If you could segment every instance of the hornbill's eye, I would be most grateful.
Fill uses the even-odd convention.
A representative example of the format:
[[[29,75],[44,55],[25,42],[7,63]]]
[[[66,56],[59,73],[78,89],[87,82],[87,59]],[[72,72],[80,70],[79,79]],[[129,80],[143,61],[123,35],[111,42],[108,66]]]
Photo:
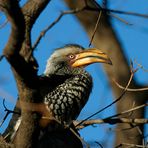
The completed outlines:
[[[74,59],[75,57],[75,55],[73,54],[71,54],[69,55],[68,56],[69,59]]]

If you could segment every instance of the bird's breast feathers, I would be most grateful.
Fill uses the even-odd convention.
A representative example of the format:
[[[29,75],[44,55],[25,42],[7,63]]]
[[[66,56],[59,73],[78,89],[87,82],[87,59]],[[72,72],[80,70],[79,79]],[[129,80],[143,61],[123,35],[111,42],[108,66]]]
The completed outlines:
[[[82,109],[86,103],[89,97],[92,87],[92,79],[90,75],[86,72],[84,70],[82,74],[74,75],[73,77],[69,78],[63,83],[57,86],[54,90],[50,92],[46,95],[44,100],[45,102],[45,104],[47,104],[49,108],[53,113],[54,117],[61,122],[70,122],[75,119],[79,114]]]

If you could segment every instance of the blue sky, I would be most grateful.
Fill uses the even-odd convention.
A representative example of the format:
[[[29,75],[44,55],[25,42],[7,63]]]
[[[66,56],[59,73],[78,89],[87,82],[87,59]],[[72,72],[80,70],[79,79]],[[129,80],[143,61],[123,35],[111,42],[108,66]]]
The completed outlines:
[[[65,44],[72,43],[76,43],[88,48],[89,40],[88,36],[75,17],[71,15],[66,15],[62,20],[51,29],[41,41],[35,52],[35,56],[39,63],[39,75],[45,70],[46,61],[52,52],[52,50]],[[128,61],[136,59],[136,61],[144,66],[144,68],[148,69],[148,62],[147,58],[148,52],[147,48],[148,36],[148,19],[141,18],[137,17],[124,15],[117,15],[133,25],[127,25],[120,21],[112,17],[112,23],[115,30],[123,46],[125,54],[127,55]],[[87,104],[81,113],[78,119],[83,119],[88,116],[97,111],[111,102],[112,102],[112,93],[106,78],[106,76],[100,64],[93,64],[86,69],[92,74],[94,81],[94,86],[89,100]],[[3,98],[7,98],[6,104],[9,109],[13,109],[17,96],[17,92],[16,85],[11,72],[9,64],[8,64],[5,59],[0,62],[0,111],[1,109],[0,120],[5,115],[3,107],[1,103]],[[50,3],[41,15],[34,27],[32,33],[32,41],[34,42],[42,30],[56,19],[59,15],[61,11],[67,9],[66,5],[64,5],[63,1],[54,0],[50,2]],[[86,141],[98,141],[99,143],[106,144],[105,148],[109,148],[112,146],[109,144],[113,139],[113,133],[114,127],[110,125],[101,125],[94,127],[89,127],[80,131],[81,135]],[[133,0],[135,1],[127,0],[110,0],[110,5],[108,6],[112,9],[148,14],[148,0]],[[8,23],[4,28],[0,29],[0,54],[2,54],[2,50],[7,41],[8,37],[10,33],[10,26]],[[136,78],[139,83],[144,84],[148,84],[148,73],[140,69],[136,74]],[[102,118],[111,115],[115,113],[115,106],[112,107],[99,114],[94,118]],[[8,118],[4,125],[0,129],[0,133],[4,130],[7,125],[9,118]],[[0,20],[0,24],[4,22],[5,18],[0,13],[1,18]],[[113,130],[109,130],[110,127]],[[105,140],[107,136],[107,141]]]

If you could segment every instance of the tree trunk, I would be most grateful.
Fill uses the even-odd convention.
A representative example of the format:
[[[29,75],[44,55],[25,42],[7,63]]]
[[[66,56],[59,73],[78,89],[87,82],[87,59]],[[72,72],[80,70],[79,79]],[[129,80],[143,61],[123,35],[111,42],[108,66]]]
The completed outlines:
[[[110,18],[103,12],[96,32],[93,40],[93,44],[96,48],[101,49],[103,49],[111,59],[112,60],[113,66],[104,65],[105,72],[106,72],[111,86],[115,96],[115,98],[118,98],[121,94],[123,90],[116,86],[112,79],[114,79],[120,84],[123,86],[127,86],[126,85],[129,80],[131,74],[130,71],[129,65],[127,61],[127,58],[124,53],[121,44],[112,27],[110,22],[109,21]],[[115,145],[118,145],[124,142],[126,143],[141,144],[142,144],[142,139],[143,139],[142,135],[140,136],[136,136],[140,134],[136,127],[129,130],[123,130],[121,129],[126,129],[132,127],[132,125],[126,124],[118,124],[117,126],[116,139]],[[123,97],[117,104],[116,102],[117,112],[119,113],[126,110],[130,108],[132,108],[133,103],[135,102],[135,106],[141,105],[141,104],[145,103],[148,96],[148,91],[145,91],[141,92],[127,92]],[[95,25],[97,21],[99,15],[99,11],[90,11],[86,10],[84,11],[76,14],[77,17],[88,34],[88,35],[91,39],[91,37],[94,31]],[[86,2],[77,0],[78,1],[73,1],[65,0],[65,1],[71,9],[80,8],[84,7]],[[134,113],[128,118],[144,118],[144,109],[139,109],[141,110],[134,111]],[[133,79],[130,85],[131,88],[137,88],[141,87],[136,83],[137,82]],[[92,0],[92,1],[88,1],[88,5],[94,8],[96,8]],[[140,128],[143,132],[143,126],[140,126]]]

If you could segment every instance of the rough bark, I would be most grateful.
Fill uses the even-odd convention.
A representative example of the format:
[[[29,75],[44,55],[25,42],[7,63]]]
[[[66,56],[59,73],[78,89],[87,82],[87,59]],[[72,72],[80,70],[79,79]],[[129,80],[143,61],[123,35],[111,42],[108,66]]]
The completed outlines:
[[[34,103],[37,104],[42,101],[39,92],[39,87],[40,81],[37,75],[37,71],[38,65],[33,55],[33,51],[31,41],[31,31],[34,24],[36,20],[40,14],[46,7],[50,0],[28,0],[25,5],[21,9],[17,0],[0,0],[0,9],[4,12],[8,19],[11,24],[11,33],[7,44],[5,48],[3,53],[6,58],[10,64],[15,77],[18,89],[20,102],[20,107],[22,115],[22,122],[16,137],[14,141],[14,145],[10,145],[5,143],[4,139],[0,139],[0,144],[5,147],[14,147],[23,148],[30,147],[28,148],[37,147],[55,147],[82,147],[81,141],[71,131],[60,126],[57,128],[55,124],[49,126],[45,136],[39,141],[38,140],[40,129],[39,123],[40,115],[38,111],[32,108],[28,110],[24,104],[26,103],[30,104]],[[117,97],[121,94],[121,90],[117,87],[114,84],[111,80],[111,78],[115,78],[120,84],[125,85],[130,77],[130,71],[125,57],[121,48],[120,44],[115,35],[108,20],[108,17],[104,14],[101,20],[101,25],[97,31],[94,41],[94,45],[98,48],[105,49],[104,51],[111,57],[113,63],[113,67],[104,66],[107,73],[114,92],[116,97]],[[144,103],[148,95],[147,92],[137,93],[127,93],[117,106],[118,111],[127,109],[131,107],[134,101],[136,101],[136,106]],[[91,36],[99,13],[87,11],[79,14],[78,17],[86,29],[89,36]],[[119,132],[117,134],[117,144],[119,143],[126,142],[130,143],[129,138],[139,134],[134,128],[133,131],[128,131],[123,133]],[[83,1],[67,1],[67,2],[71,8],[82,6],[84,4]],[[142,118],[144,110],[140,110],[137,112],[133,113],[131,118]],[[141,138],[134,137],[133,143],[137,144],[141,144]],[[137,83],[133,79],[131,87],[139,87]],[[125,128],[130,125],[123,126],[122,124],[120,128]],[[120,60],[120,71],[118,65]]]
[[[11,144],[5,143],[7,142],[3,139],[4,138],[0,136],[0,148],[14,148],[14,146],[15,145]]]
[[[26,55],[24,54],[20,54],[21,50],[26,50],[26,45],[28,48],[27,47],[28,51],[31,47],[32,46],[28,46],[28,42],[25,41],[29,40],[29,37],[25,35],[30,33],[29,31],[25,29],[29,27],[26,24],[25,18],[19,6],[18,1],[14,0],[7,0],[5,1],[0,1],[2,8],[11,24],[11,34],[9,38],[8,42],[3,52],[5,57],[6,57],[12,68],[17,84],[19,95],[21,102],[35,102],[35,103],[40,101],[39,95],[40,97],[40,95],[37,90],[38,86],[36,85],[37,79],[37,71],[33,68],[33,64],[30,64],[26,59]],[[16,147],[35,147],[39,132],[38,124],[39,116],[35,111],[31,110],[29,110],[29,111],[25,109],[23,103],[20,103],[21,110],[22,114],[22,122],[21,127],[18,133],[18,137],[15,144]],[[30,12],[30,16],[32,16],[32,20],[33,20],[33,16]],[[32,8],[32,13],[34,12],[34,8]]]
[[[69,129],[67,130],[62,127],[56,131],[55,127],[51,131],[53,132],[47,132],[48,136],[44,136],[39,142],[39,136],[41,128],[39,124],[40,118],[40,108],[41,107],[36,107],[37,103],[40,106],[39,102],[42,102],[39,91],[40,79],[37,75],[37,71],[38,65],[33,55],[33,51],[31,41],[31,32],[33,25],[40,14],[45,8],[50,1],[51,0],[44,0],[40,1],[36,0],[28,0],[25,5],[21,9],[17,0],[0,0],[0,9],[4,12],[8,19],[11,24],[11,33],[7,44],[3,52],[4,55],[10,64],[17,84],[19,96],[19,106],[21,110],[21,114],[22,120],[21,124],[13,142],[13,146],[17,148],[21,148],[46,147],[55,147],[55,144],[60,147],[68,147],[71,145],[79,147],[82,147],[80,140],[72,133],[71,133]],[[3,138],[0,142],[1,146],[7,147],[10,145],[6,143]],[[63,137],[67,138],[66,143],[63,139]],[[48,140],[47,137],[51,139],[52,140]],[[54,137],[53,139],[49,136]],[[55,131],[52,131],[54,129]]]
[[[127,61],[127,57],[126,57],[122,48],[122,44],[121,44],[112,27],[109,21],[109,16],[108,16],[103,12],[98,28],[96,32],[95,37],[93,40],[93,45],[97,48],[103,49],[109,56],[112,60],[113,66],[108,66],[104,65],[104,68],[113,91],[116,98],[120,96],[122,92],[122,90],[116,86],[114,82],[112,80],[113,78],[123,86],[126,86],[130,76],[130,70],[129,65]],[[117,126],[116,139],[115,145],[117,145],[123,142],[127,143],[142,144],[142,136],[138,136],[136,135],[140,135],[137,129],[135,128],[134,128],[130,130],[123,131],[120,129],[125,129],[130,127],[132,125],[126,124],[118,124]],[[141,92],[129,92],[116,104],[117,108],[117,112],[120,112],[128,109],[132,107],[133,102],[135,102],[137,106],[138,105],[145,103],[148,97],[148,91],[145,91]],[[91,37],[93,33],[96,22],[99,14],[99,10],[95,12],[86,10],[84,11],[76,14],[77,17],[88,34],[89,37]],[[65,1],[71,9],[80,8],[84,6],[85,6],[85,2],[77,0],[78,1],[73,1],[65,0]],[[140,110],[135,111],[129,118],[144,118],[144,109],[140,109]],[[132,88],[137,88],[142,87],[133,79],[130,86]],[[97,7],[93,4],[93,0],[92,1],[88,1],[88,5],[95,8]],[[143,130],[143,126],[140,126],[141,130]]]

